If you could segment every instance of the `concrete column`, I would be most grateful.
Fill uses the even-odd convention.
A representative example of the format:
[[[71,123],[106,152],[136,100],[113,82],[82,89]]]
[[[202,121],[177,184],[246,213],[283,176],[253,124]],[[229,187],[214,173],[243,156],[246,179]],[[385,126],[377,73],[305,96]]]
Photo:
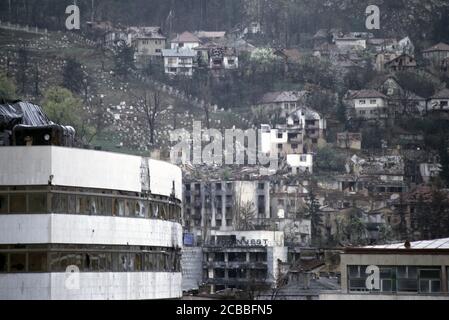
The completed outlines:
[[[441,268],[441,282],[442,280],[441,288],[442,292],[448,293],[448,281],[447,266],[444,266],[444,264]]]

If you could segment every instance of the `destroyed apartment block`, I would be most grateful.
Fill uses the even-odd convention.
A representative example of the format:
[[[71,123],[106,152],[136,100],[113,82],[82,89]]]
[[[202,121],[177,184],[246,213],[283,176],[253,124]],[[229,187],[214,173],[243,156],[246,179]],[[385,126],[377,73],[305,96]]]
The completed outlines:
[[[318,113],[306,107],[299,107],[297,110],[289,114],[284,124],[277,124],[274,128],[266,124],[261,126],[261,151],[266,154],[276,155],[287,162],[291,169],[291,174],[306,173],[313,174],[313,162],[314,154],[319,146],[325,143],[326,120]]]
[[[341,177],[341,191],[352,193],[356,193],[361,191],[366,190],[371,194],[392,194],[405,192],[407,188],[405,181],[405,164],[402,156],[397,156],[393,155],[387,156],[375,156],[364,158],[354,155],[346,164],[347,174]]]
[[[270,231],[235,231],[227,232],[213,231],[210,241],[203,245],[203,281],[210,289],[211,293],[231,288],[246,289],[250,286],[257,286],[258,290],[275,288],[279,276],[280,262],[286,262],[288,258],[288,249],[284,244],[284,236],[283,232]]]
[[[195,241],[199,244],[208,239],[210,235],[211,230],[218,230],[227,231],[243,229],[252,230],[263,230],[270,217],[270,183],[266,180],[242,181],[233,181],[217,180],[213,181],[197,180],[188,180],[184,182],[184,217],[186,228],[189,232],[193,234]]]

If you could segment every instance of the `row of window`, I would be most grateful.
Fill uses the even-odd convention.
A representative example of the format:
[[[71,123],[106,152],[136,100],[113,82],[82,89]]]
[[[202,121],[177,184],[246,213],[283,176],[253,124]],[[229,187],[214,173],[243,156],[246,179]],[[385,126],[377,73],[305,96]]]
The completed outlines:
[[[79,192],[72,193],[59,190],[54,188],[52,189],[47,188],[39,190],[22,190],[18,191],[8,190],[0,190],[0,214],[26,214],[30,213],[41,214],[50,213],[73,214],[129,217],[150,218],[174,221],[181,221],[181,207],[179,202],[155,199],[150,200],[137,197],[126,197],[117,195],[98,193],[91,193],[87,194]]]
[[[442,293],[442,287],[441,268],[437,267],[400,266],[380,266],[380,289],[368,290],[366,284],[366,280],[368,276],[366,273],[367,266],[348,266],[348,288],[350,292],[358,292],[367,291],[389,293],[401,292],[408,293]]]
[[[142,247],[138,250],[133,250],[129,247],[125,248],[120,248],[116,246],[90,247],[78,247],[68,246],[51,247],[36,249],[11,249],[7,250],[0,248],[0,273],[30,273],[53,272],[66,272],[75,266],[81,272],[181,272],[181,254],[179,250],[165,248],[149,247]]]
[[[377,100],[375,99],[371,100],[369,100],[369,104],[373,105],[377,104]],[[366,104],[366,100],[359,100],[359,104]]]
[[[213,271],[213,278],[209,278],[209,271],[206,269],[203,270],[203,276],[206,281],[209,279],[220,280],[233,280],[254,281],[252,280],[266,281],[268,278],[268,269],[232,269],[214,268]]]
[[[216,252],[214,253],[204,253],[204,261],[213,262],[225,262],[226,260],[229,262],[249,262],[253,263],[258,262],[267,262],[267,252],[231,252],[227,253],[223,252]],[[225,258],[227,254],[227,259]]]

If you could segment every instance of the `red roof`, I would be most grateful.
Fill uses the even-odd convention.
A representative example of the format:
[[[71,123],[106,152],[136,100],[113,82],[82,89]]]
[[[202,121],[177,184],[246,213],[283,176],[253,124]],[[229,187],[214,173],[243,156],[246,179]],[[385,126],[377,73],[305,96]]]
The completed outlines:
[[[449,51],[449,45],[441,42],[423,51],[424,52],[444,51]]]
[[[191,43],[200,42],[199,38],[197,37],[193,34],[187,31],[179,35],[174,39],[170,42],[179,43]]]

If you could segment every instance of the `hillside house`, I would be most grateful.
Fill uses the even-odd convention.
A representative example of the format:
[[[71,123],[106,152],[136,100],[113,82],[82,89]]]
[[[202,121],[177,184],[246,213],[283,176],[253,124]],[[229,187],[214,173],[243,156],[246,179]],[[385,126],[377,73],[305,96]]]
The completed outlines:
[[[355,92],[351,97],[353,104],[355,112],[355,117],[361,119],[366,120],[370,120],[385,119],[388,114],[387,105],[388,107],[388,98],[383,94],[376,90],[365,89]]]
[[[398,56],[385,63],[384,68],[386,70],[391,71],[389,72],[406,71],[411,69],[415,69],[417,67],[417,63],[415,58],[407,54],[402,54]]]
[[[443,60],[447,58],[449,58],[449,45],[444,43],[439,43],[427,49],[422,52],[424,58],[430,61],[434,64],[436,65],[440,65]]]
[[[136,61],[138,65],[143,65],[147,63],[151,58],[156,57],[162,57],[162,50],[166,48],[167,38],[163,35],[160,27],[147,27],[143,28],[136,29],[136,33],[133,33],[131,37],[132,39],[132,45],[135,50],[135,55]]]
[[[188,49],[192,50],[200,45],[201,42],[199,38],[193,34],[187,31],[181,34],[177,35],[177,37],[172,40],[171,41],[171,49]]]
[[[305,91],[284,91],[282,92],[270,92],[265,94],[253,108],[253,111],[262,111],[274,116],[274,115],[278,115],[283,118],[286,118],[290,113],[294,112],[297,108],[305,103],[308,93]]]
[[[193,71],[195,64],[195,59],[197,55],[195,51],[188,49],[162,49],[162,55],[164,59],[164,69],[166,74],[171,75],[181,75],[190,77],[193,75]]]
[[[427,105],[427,110],[428,112],[441,111],[448,112],[449,110],[449,89],[447,88],[446,88],[438,92],[433,96],[429,98]]]

